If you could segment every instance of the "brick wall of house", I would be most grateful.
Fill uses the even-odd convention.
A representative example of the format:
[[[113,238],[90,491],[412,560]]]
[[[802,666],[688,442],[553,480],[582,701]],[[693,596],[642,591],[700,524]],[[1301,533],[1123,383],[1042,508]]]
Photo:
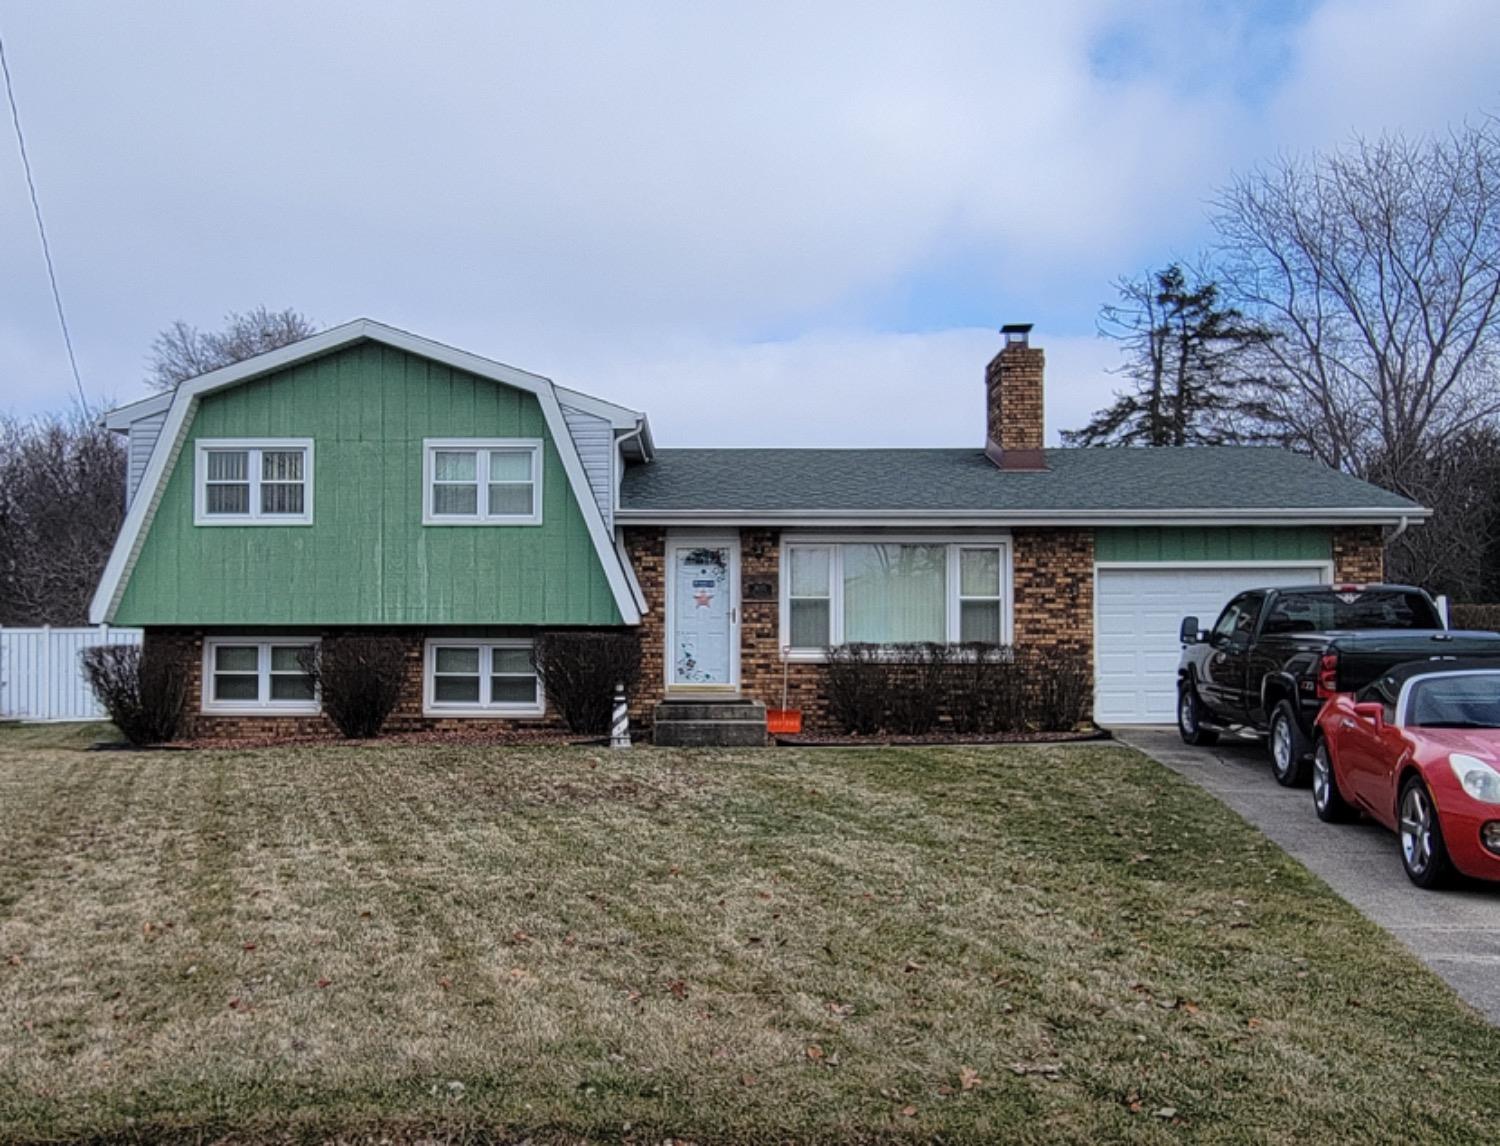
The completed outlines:
[[[1017,643],[1075,650],[1086,657],[1092,673],[1094,536],[1091,530],[1029,529],[1013,532],[1014,638]],[[741,598],[740,666],[742,694],[778,708],[782,705],[784,673],[788,705],[803,712],[804,726],[812,731],[828,727],[829,718],[823,687],[824,667],[806,663],[784,664],[780,644],[779,593],[759,598]],[[648,725],[653,707],[664,695],[665,531],[655,528],[630,528],[625,540],[650,609],[640,629],[648,667],[632,707],[632,719]],[[741,584],[780,584],[780,532],[774,529],[741,529]]]
[[[145,642],[152,650],[165,649],[182,664],[188,679],[187,705],[179,733],[181,739],[296,737],[336,735],[336,729],[326,715],[274,716],[208,714],[201,712],[204,639],[212,633],[151,629],[145,633]],[[423,715],[423,658],[426,633],[417,629],[393,633],[405,643],[405,675],[401,693],[383,731],[392,732],[458,730],[480,731],[490,729],[498,731],[562,727],[556,713],[549,709],[545,716],[528,718],[438,717]]]
[[[1348,526],[1334,528],[1332,536],[1332,551],[1334,567],[1334,579],[1339,582],[1362,583],[1381,582],[1384,578],[1384,555],[1383,530],[1378,526]]]

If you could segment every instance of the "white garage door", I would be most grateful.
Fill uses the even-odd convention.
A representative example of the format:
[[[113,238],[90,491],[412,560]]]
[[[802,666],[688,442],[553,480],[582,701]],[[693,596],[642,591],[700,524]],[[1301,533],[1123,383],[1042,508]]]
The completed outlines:
[[[1096,582],[1096,680],[1095,719],[1099,724],[1170,723],[1175,721],[1176,673],[1181,651],[1178,636],[1180,621],[1185,615],[1196,615],[1207,629],[1234,594],[1249,588],[1318,583],[1329,580],[1327,567],[1316,563],[1292,567],[1099,567]]]

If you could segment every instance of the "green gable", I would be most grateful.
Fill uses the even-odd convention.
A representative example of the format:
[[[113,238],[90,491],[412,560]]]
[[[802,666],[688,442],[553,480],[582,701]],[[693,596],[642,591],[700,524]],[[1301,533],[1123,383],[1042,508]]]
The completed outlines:
[[[364,342],[200,398],[113,618],[120,625],[614,625],[622,618],[540,403],[534,395],[379,343]],[[199,438],[313,438],[313,524],[304,526],[194,526],[194,444]],[[422,525],[424,438],[538,438],[543,440],[543,525]]]
[[[1100,528],[1096,534],[1096,561],[1103,562],[1268,561],[1328,561],[1332,557],[1330,534],[1325,527],[1247,527],[1150,528]]]

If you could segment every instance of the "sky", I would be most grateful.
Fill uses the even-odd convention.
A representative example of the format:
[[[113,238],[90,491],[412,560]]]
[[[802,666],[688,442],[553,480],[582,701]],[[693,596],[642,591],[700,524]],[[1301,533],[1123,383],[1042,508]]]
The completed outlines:
[[[1490,0],[1226,3],[755,3],[223,2],[16,0],[0,5],[0,24],[85,390],[92,404],[140,397],[152,337],[177,318],[208,329],[234,309],[295,307],[324,327],[367,316],[649,412],[658,445],[982,445],[982,374],[1005,322],[1030,321],[1047,356],[1048,435],[1082,424],[1117,388],[1118,347],[1096,335],[1095,316],[1118,280],[1204,249],[1215,190],[1275,155],[1336,147],[1356,133],[1429,133],[1500,108],[1500,9]],[[74,393],[13,135],[0,124],[0,411],[23,415],[68,408]]]

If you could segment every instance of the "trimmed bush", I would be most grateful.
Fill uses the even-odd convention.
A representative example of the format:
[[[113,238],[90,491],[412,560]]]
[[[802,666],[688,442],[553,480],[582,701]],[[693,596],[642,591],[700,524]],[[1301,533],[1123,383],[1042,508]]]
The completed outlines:
[[[1450,603],[1449,610],[1452,627],[1459,629],[1494,631],[1500,631],[1500,604],[1468,604]]]
[[[406,641],[394,636],[360,634],[330,637],[301,655],[301,662],[318,689],[323,710],[344,737],[351,739],[369,739],[377,736],[398,701],[406,673]]]
[[[930,643],[895,645],[887,650],[887,692],[885,710],[885,726],[894,734],[919,736],[929,734],[937,725],[944,711],[948,697],[952,654],[949,645]]]
[[[94,695],[121,733],[133,746],[166,743],[175,737],[186,701],[187,675],[180,662],[170,651],[153,647],[112,645],[84,649],[81,654],[83,673]]]
[[[874,644],[851,643],[828,648],[824,680],[830,716],[846,733],[869,735],[878,732],[883,728],[890,687],[890,667],[882,647]]]
[[[1061,732],[1074,730],[1085,718],[1093,694],[1087,654],[1083,651],[970,644],[956,647],[934,644],[880,646],[854,643],[829,649],[825,685],[831,720],[846,733],[861,735],[888,734],[922,736],[937,730],[976,736],[1021,731]]]
[[[540,634],[533,645],[532,661],[543,687],[548,705],[556,708],[570,732],[600,736],[609,732],[616,686],[623,685],[627,697],[633,693],[640,679],[642,649],[636,632],[577,632],[559,631]]]

